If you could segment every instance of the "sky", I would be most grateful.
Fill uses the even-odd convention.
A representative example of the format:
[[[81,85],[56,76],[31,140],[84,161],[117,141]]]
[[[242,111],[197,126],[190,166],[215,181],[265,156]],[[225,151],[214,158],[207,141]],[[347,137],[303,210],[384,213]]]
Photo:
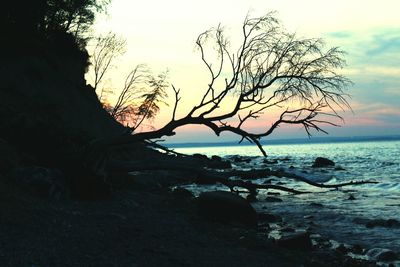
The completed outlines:
[[[232,37],[232,44],[240,35],[240,27],[247,13],[254,17],[260,16],[272,11],[276,11],[276,15],[287,30],[301,37],[323,38],[329,47],[338,46],[347,53],[345,57],[347,65],[343,72],[354,84],[347,89],[351,97],[349,101],[353,111],[342,114],[346,121],[339,127],[327,128],[331,136],[400,135],[400,15],[400,0],[340,0],[332,1],[306,0],[300,1],[278,0],[205,0],[201,1],[187,0],[149,0],[145,1],[113,0],[108,10],[108,14],[98,17],[95,27],[95,34],[103,34],[111,31],[127,39],[127,52],[116,63],[108,78],[113,87],[120,88],[126,75],[136,64],[147,64],[155,73],[168,70],[170,83],[181,90],[181,105],[178,111],[178,117],[183,114],[198,101],[209,80],[206,70],[195,47],[195,40],[199,34],[212,27],[222,24]],[[218,139],[206,128],[189,126],[179,129],[176,136],[167,140],[174,142],[214,142],[239,139],[231,135],[225,135]],[[279,128],[271,137],[275,139],[286,138],[301,138],[307,136],[300,126]],[[155,127],[159,128],[171,118],[172,107],[163,106],[157,119],[153,122]]]

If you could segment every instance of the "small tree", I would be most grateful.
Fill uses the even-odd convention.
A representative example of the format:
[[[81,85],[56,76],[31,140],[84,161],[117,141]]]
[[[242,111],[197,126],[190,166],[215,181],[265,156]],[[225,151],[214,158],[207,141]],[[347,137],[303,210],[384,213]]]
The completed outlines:
[[[143,93],[140,97],[141,101],[139,107],[138,105],[136,116],[138,120],[133,128],[136,129],[142,124],[145,119],[153,120],[160,110],[159,104],[163,103],[164,105],[168,105],[164,100],[168,96],[166,92],[166,88],[168,87],[167,78],[167,73],[162,73],[155,77],[152,75],[148,76],[147,84],[149,89]]]
[[[339,126],[332,119],[336,118],[342,120],[337,111],[350,108],[343,90],[351,82],[336,71],[344,66],[343,51],[336,47],[325,50],[323,41],[319,39],[300,38],[293,34],[287,32],[280,24],[273,12],[258,18],[252,18],[246,17],[242,27],[242,42],[236,52],[232,52],[229,46],[229,42],[222,27],[213,28],[199,35],[196,44],[200,52],[201,58],[210,75],[210,81],[200,101],[185,115],[177,120],[176,115],[180,100],[179,90],[172,86],[175,93],[175,102],[171,121],[159,130],[137,133],[132,137],[140,140],[161,138],[163,136],[175,135],[174,130],[180,126],[192,124],[203,125],[213,130],[215,134],[219,135],[223,132],[231,132],[240,136],[242,140],[246,140],[256,144],[264,155],[267,155],[260,143],[260,139],[269,135],[282,124],[302,125],[310,137],[312,129],[326,133],[321,125],[328,125]],[[278,118],[259,132],[255,132],[245,126],[248,121],[258,119],[272,109],[281,111]],[[215,50],[218,60],[214,65],[207,55],[209,46]]]
[[[126,40],[117,36],[115,33],[110,32],[105,35],[95,38],[95,44],[93,50],[91,54],[91,60],[93,76],[93,87],[96,92],[98,88],[103,81],[105,77],[108,72],[113,66],[114,61],[120,56],[124,54],[126,50]],[[100,101],[103,94],[104,87],[99,95]]]
[[[138,65],[130,72],[125,80],[124,86],[114,105],[110,105],[108,109],[109,113],[118,121],[131,128],[132,131],[136,130],[145,120],[150,120],[154,119],[160,109],[159,104],[162,103],[166,105],[168,104],[163,100],[167,97],[166,88],[168,87],[167,78],[167,73],[162,73],[155,77],[144,65]]]

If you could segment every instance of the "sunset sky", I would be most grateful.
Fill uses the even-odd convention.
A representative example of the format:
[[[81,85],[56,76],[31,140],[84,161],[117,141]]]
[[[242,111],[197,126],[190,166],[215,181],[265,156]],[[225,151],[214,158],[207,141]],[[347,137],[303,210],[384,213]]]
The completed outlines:
[[[278,1],[264,0],[209,0],[197,1],[171,0],[167,1],[157,0],[140,1],[122,0],[113,0],[107,15],[98,18],[95,28],[97,34],[112,31],[127,39],[127,53],[116,62],[116,66],[110,74],[109,81],[113,87],[121,87],[124,77],[135,65],[145,63],[156,73],[169,69],[169,82],[182,90],[181,114],[194,105],[207,85],[208,79],[207,73],[195,48],[195,40],[200,33],[221,23],[232,36],[233,43],[240,35],[241,24],[248,13],[252,16],[260,16],[272,11],[277,11],[277,16],[289,32],[294,32],[301,37],[322,37],[329,47],[340,46],[346,53],[347,67],[342,72],[355,83],[348,91],[351,96],[350,103],[354,111],[344,114],[345,122],[342,127],[329,129],[330,136],[400,135],[400,0],[344,0],[330,1],[310,0],[296,1],[282,0]],[[178,131],[178,135],[170,140],[176,142],[235,140],[232,136],[226,136],[221,139],[214,138],[207,129],[187,127]],[[304,131],[297,127],[290,129],[284,127],[276,132],[271,138],[306,137]],[[159,116],[155,122],[157,128],[171,118],[171,107],[163,107]]]

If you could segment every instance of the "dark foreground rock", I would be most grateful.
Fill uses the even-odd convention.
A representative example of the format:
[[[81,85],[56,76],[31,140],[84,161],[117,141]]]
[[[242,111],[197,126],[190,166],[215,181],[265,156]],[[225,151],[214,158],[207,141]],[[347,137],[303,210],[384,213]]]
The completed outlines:
[[[43,167],[38,166],[34,166],[24,167],[20,166],[15,168],[8,176],[8,179],[15,184],[15,185],[28,192],[42,198],[48,198],[54,200],[59,200],[67,198],[69,194],[66,179],[64,175],[60,170],[56,169],[51,169]]]
[[[203,216],[208,219],[217,221],[225,223],[234,222],[240,223],[247,226],[254,227],[257,225],[257,214],[253,207],[249,204],[247,200],[233,193],[225,191],[214,191],[212,192],[205,192],[200,195],[197,200],[198,204],[199,213]]]
[[[210,158],[209,158],[205,155],[196,153],[191,156],[194,158],[200,160],[203,164],[209,168],[216,169],[228,169],[232,168],[232,166],[230,162],[221,158],[221,157],[214,155]]]
[[[375,249],[370,249],[367,253],[368,256],[373,259],[379,261],[394,261],[398,259],[398,255],[394,251],[387,249],[377,248],[373,248]]]
[[[299,233],[295,233],[284,237],[278,240],[278,245],[290,249],[304,251],[310,251],[312,248],[312,243],[310,238],[310,234],[307,232],[303,232]]]

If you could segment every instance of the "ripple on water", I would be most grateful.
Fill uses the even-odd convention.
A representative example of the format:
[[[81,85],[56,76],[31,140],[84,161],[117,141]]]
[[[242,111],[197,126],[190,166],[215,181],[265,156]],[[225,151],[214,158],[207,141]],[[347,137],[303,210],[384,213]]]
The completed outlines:
[[[299,224],[313,222],[313,229],[341,242],[363,245],[368,248],[380,247],[387,248],[400,252],[400,229],[383,227],[368,228],[361,224],[353,223],[354,218],[359,217],[369,219],[395,219],[400,221],[400,157],[400,141],[392,141],[390,142],[336,143],[326,144],[286,145],[276,145],[265,147],[270,156],[265,164],[263,157],[252,157],[250,163],[237,164],[241,168],[267,168],[277,169],[281,168],[317,182],[328,183],[337,183],[354,180],[374,180],[380,182],[376,184],[366,184],[358,186],[350,186],[337,191],[316,189],[295,180],[285,179],[285,186],[305,190],[314,191],[315,193],[296,196],[281,194],[282,202],[256,203],[255,207],[264,205],[269,212],[280,215],[288,221]],[[181,149],[177,149],[178,152],[187,153],[202,153],[209,156],[214,155],[224,156],[231,155],[259,156],[260,154],[256,147],[252,146],[224,147]],[[338,171],[333,168],[319,169],[310,168],[314,159],[320,156],[333,159],[337,165],[343,167],[345,171]],[[209,187],[198,188],[193,190],[210,190]],[[261,199],[266,192],[260,191]],[[355,200],[349,199],[351,194]],[[313,216],[307,219],[303,216]],[[317,202],[319,205],[310,205]],[[289,169],[290,165],[295,168]]]

